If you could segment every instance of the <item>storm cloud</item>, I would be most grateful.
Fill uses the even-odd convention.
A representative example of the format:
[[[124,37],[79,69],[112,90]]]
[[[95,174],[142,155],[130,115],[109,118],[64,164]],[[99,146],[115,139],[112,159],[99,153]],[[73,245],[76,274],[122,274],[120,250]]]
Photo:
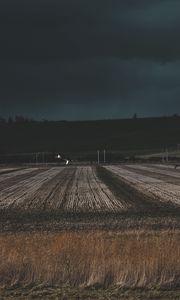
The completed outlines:
[[[179,88],[180,74],[180,41],[179,37],[180,27],[179,13],[180,9],[180,2],[176,0],[136,1],[125,0],[121,1],[113,0],[27,0],[1,0],[0,5],[0,31],[1,37],[0,60],[0,115],[5,116],[19,114],[36,118],[61,119],[73,120],[82,119],[115,118],[131,117],[134,113],[145,116],[167,115],[180,112]]]

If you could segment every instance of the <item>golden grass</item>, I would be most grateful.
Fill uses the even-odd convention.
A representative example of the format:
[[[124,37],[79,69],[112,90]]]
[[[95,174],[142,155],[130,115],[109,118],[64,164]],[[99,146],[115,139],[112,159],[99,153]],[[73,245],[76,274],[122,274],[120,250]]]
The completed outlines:
[[[98,231],[67,232],[51,233],[40,232],[32,233],[2,234],[0,237],[0,285],[3,286],[38,284],[53,285],[66,285],[80,287],[85,287],[95,285],[106,287],[113,285],[117,285],[121,287],[136,288],[134,287],[150,288],[154,287],[159,288],[166,287],[171,288],[175,288],[179,287],[180,270],[180,231],[149,232],[141,231],[117,232]]]

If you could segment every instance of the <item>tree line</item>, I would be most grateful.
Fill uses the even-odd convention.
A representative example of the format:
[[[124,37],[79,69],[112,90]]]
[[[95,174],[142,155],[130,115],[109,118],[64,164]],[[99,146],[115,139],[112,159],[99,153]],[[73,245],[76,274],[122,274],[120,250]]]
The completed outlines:
[[[28,123],[43,123],[50,122],[54,122],[56,121],[51,121],[46,119],[36,120],[32,118],[26,117],[22,115],[17,115],[13,117],[11,116],[7,117],[7,118],[0,116],[0,124],[12,124],[23,123],[21,124]],[[167,117],[171,118],[179,118],[180,116],[176,113]],[[139,119],[138,115],[135,113],[134,115],[133,113],[132,119],[137,120],[135,119]],[[68,121],[62,120],[58,120],[58,122],[66,122]],[[165,118],[168,116],[162,116],[158,118]]]

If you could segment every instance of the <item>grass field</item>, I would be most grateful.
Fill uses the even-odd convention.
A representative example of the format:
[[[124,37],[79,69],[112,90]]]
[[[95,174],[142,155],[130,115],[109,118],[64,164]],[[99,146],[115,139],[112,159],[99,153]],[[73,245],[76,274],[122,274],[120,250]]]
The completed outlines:
[[[117,286],[122,289],[138,289],[174,290],[178,293],[180,271],[179,267],[180,259],[180,231],[174,231],[150,232],[142,231],[128,231],[123,233],[116,231],[98,231],[47,233],[25,233],[2,235],[0,238],[1,249],[0,254],[0,272],[1,284],[15,289],[19,286],[26,287],[31,287],[38,284],[43,287],[44,293],[46,288],[51,286],[68,287],[75,289],[79,289],[96,287],[98,296],[98,290],[111,288]]]
[[[0,288],[0,294],[6,299],[132,299],[180,299],[180,175],[180,171],[166,165],[140,165],[108,165],[99,167],[81,166],[34,168],[0,169]]]

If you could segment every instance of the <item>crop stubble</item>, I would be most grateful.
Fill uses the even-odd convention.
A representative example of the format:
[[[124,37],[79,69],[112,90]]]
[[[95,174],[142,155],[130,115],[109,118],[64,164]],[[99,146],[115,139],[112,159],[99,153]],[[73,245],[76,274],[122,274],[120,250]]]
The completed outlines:
[[[170,183],[165,180],[165,175],[169,176],[169,177],[173,178],[173,175],[171,171],[160,171],[158,169],[153,172],[156,174],[162,174],[161,179],[154,176],[149,172],[148,173],[148,168],[143,167],[139,166],[124,167],[120,166],[107,166],[106,169],[110,171],[120,178],[118,179],[125,181],[129,186],[134,188],[142,193],[150,199],[157,201],[157,204],[162,203],[172,205],[179,207],[180,205],[180,187],[176,184]],[[180,178],[178,173],[175,178]],[[151,173],[153,171],[150,169]],[[165,172],[164,177],[163,172]]]
[[[115,227],[120,226],[124,228],[127,226],[127,221],[131,227],[135,218],[138,226],[142,226],[142,220],[154,224],[153,215],[164,214],[162,223],[168,225],[170,221],[172,227],[177,228],[179,219],[178,214],[180,207],[180,187],[176,184],[168,183],[169,177],[176,180],[180,180],[180,173],[173,177],[173,171],[169,170],[167,175],[161,167],[150,168],[149,166],[131,165],[127,166],[121,165],[116,166],[111,165],[103,167],[85,166],[56,167],[43,169],[33,168],[15,171],[9,174],[0,175],[0,201],[1,229],[2,231],[7,217],[18,222],[35,223],[41,222],[42,220],[62,223],[60,227],[71,223],[70,227],[77,226],[83,227],[87,223],[97,227],[106,226]],[[172,219],[169,213],[175,214],[176,218]],[[160,174],[161,178],[157,178]]]
[[[124,210],[123,204],[115,198],[113,194],[103,182],[96,176],[95,168],[87,167],[77,167],[75,168],[72,167],[68,168],[53,168],[46,170],[37,170],[33,171],[27,170],[15,177],[11,176],[8,180],[2,180],[2,189],[0,193],[0,208],[17,208],[27,210],[32,209],[51,210],[55,210],[57,209],[64,212],[81,212],[113,211]],[[23,177],[24,175],[24,180],[19,180]]]

